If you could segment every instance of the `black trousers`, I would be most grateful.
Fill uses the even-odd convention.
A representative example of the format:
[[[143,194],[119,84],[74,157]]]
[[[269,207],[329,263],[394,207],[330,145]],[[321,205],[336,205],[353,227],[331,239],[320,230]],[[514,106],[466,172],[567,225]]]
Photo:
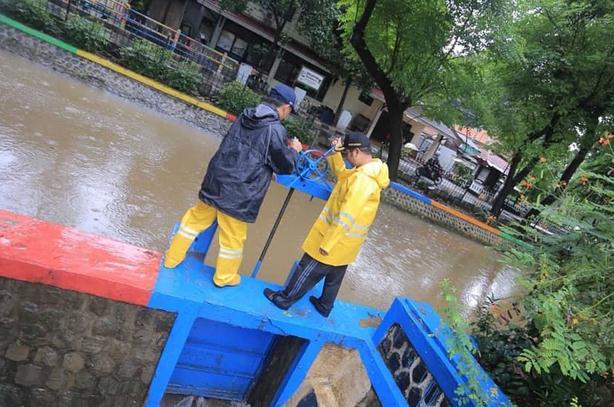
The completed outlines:
[[[291,304],[293,304],[301,298],[319,282],[323,278],[325,278],[323,290],[319,300],[323,308],[328,312],[332,309],[346,271],[348,265],[338,266],[333,266],[324,264],[314,259],[306,253],[305,253],[299,263],[298,266],[287,285],[279,294],[283,299]]]

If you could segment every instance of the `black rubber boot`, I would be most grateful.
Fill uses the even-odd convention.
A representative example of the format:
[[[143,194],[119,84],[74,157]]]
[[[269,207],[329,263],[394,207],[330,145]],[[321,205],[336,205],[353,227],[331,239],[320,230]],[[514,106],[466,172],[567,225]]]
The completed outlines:
[[[293,304],[287,300],[285,300],[279,291],[275,291],[269,288],[264,288],[263,293],[267,299],[273,303],[274,305],[283,310],[287,310]]]
[[[309,300],[315,308],[319,314],[326,318],[330,315],[330,313],[332,310],[332,308],[327,310],[323,307],[318,298],[314,296],[309,296]]]

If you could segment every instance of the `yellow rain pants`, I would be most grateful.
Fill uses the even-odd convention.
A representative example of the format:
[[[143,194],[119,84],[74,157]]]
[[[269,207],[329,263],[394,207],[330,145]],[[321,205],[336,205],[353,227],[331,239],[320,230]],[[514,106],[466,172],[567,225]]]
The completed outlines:
[[[244,243],[247,236],[247,223],[243,222],[223,213],[215,208],[199,201],[196,205],[186,211],[182,219],[178,230],[171,240],[170,246],[165,255],[164,266],[168,268],[174,268],[183,261],[191,244],[198,234],[207,228],[217,219],[219,227],[219,244],[220,248],[216,263],[216,271],[213,278],[214,284],[220,287],[237,285],[241,282],[238,272],[242,260]]]

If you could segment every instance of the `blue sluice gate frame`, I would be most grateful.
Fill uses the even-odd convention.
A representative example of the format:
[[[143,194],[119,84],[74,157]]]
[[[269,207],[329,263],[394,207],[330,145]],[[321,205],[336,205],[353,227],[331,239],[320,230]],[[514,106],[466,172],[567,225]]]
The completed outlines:
[[[380,354],[377,347],[392,324],[399,324],[452,404],[458,406],[453,390],[466,380],[459,374],[454,360],[450,360],[446,337],[450,332],[429,305],[402,298],[395,299],[388,313],[368,307],[337,301],[329,318],[322,318],[308,301],[308,296],[321,288],[320,284],[287,311],[280,310],[268,301],[261,292],[267,287],[278,289],[278,285],[244,276],[240,285],[235,287],[216,288],[212,282],[213,268],[203,263],[217,228],[215,223],[196,239],[183,263],[174,269],[166,269],[162,265],[148,307],[176,313],[176,318],[152,379],[146,403],[148,407],[158,406],[165,392],[174,388],[169,386],[193,329],[204,321],[226,324],[239,329],[259,331],[274,336],[293,336],[305,339],[306,343],[295,358],[274,397],[271,406],[281,406],[290,399],[302,383],[324,345],[333,344],[357,350],[374,389],[383,406],[408,406],[407,402]],[[295,188],[309,195],[324,199],[330,194],[331,186],[315,181],[293,179],[291,175],[278,178],[278,182],[287,187]],[[496,406],[512,404],[485,373],[482,382],[483,388],[498,395],[489,405]],[[180,373],[182,382],[191,381],[189,369]],[[237,396],[237,392],[225,396],[230,399]],[[381,321],[378,328],[374,326],[373,321]],[[195,373],[193,379],[203,378]]]

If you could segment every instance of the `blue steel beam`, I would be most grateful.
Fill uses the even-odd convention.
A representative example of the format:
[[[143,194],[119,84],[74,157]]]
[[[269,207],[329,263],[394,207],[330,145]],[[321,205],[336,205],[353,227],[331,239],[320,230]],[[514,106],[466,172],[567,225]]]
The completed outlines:
[[[188,307],[178,314],[159,360],[153,377],[150,386],[147,399],[145,405],[147,407],[158,407],[163,397],[178,360],[191,330],[196,317],[196,309]]]

